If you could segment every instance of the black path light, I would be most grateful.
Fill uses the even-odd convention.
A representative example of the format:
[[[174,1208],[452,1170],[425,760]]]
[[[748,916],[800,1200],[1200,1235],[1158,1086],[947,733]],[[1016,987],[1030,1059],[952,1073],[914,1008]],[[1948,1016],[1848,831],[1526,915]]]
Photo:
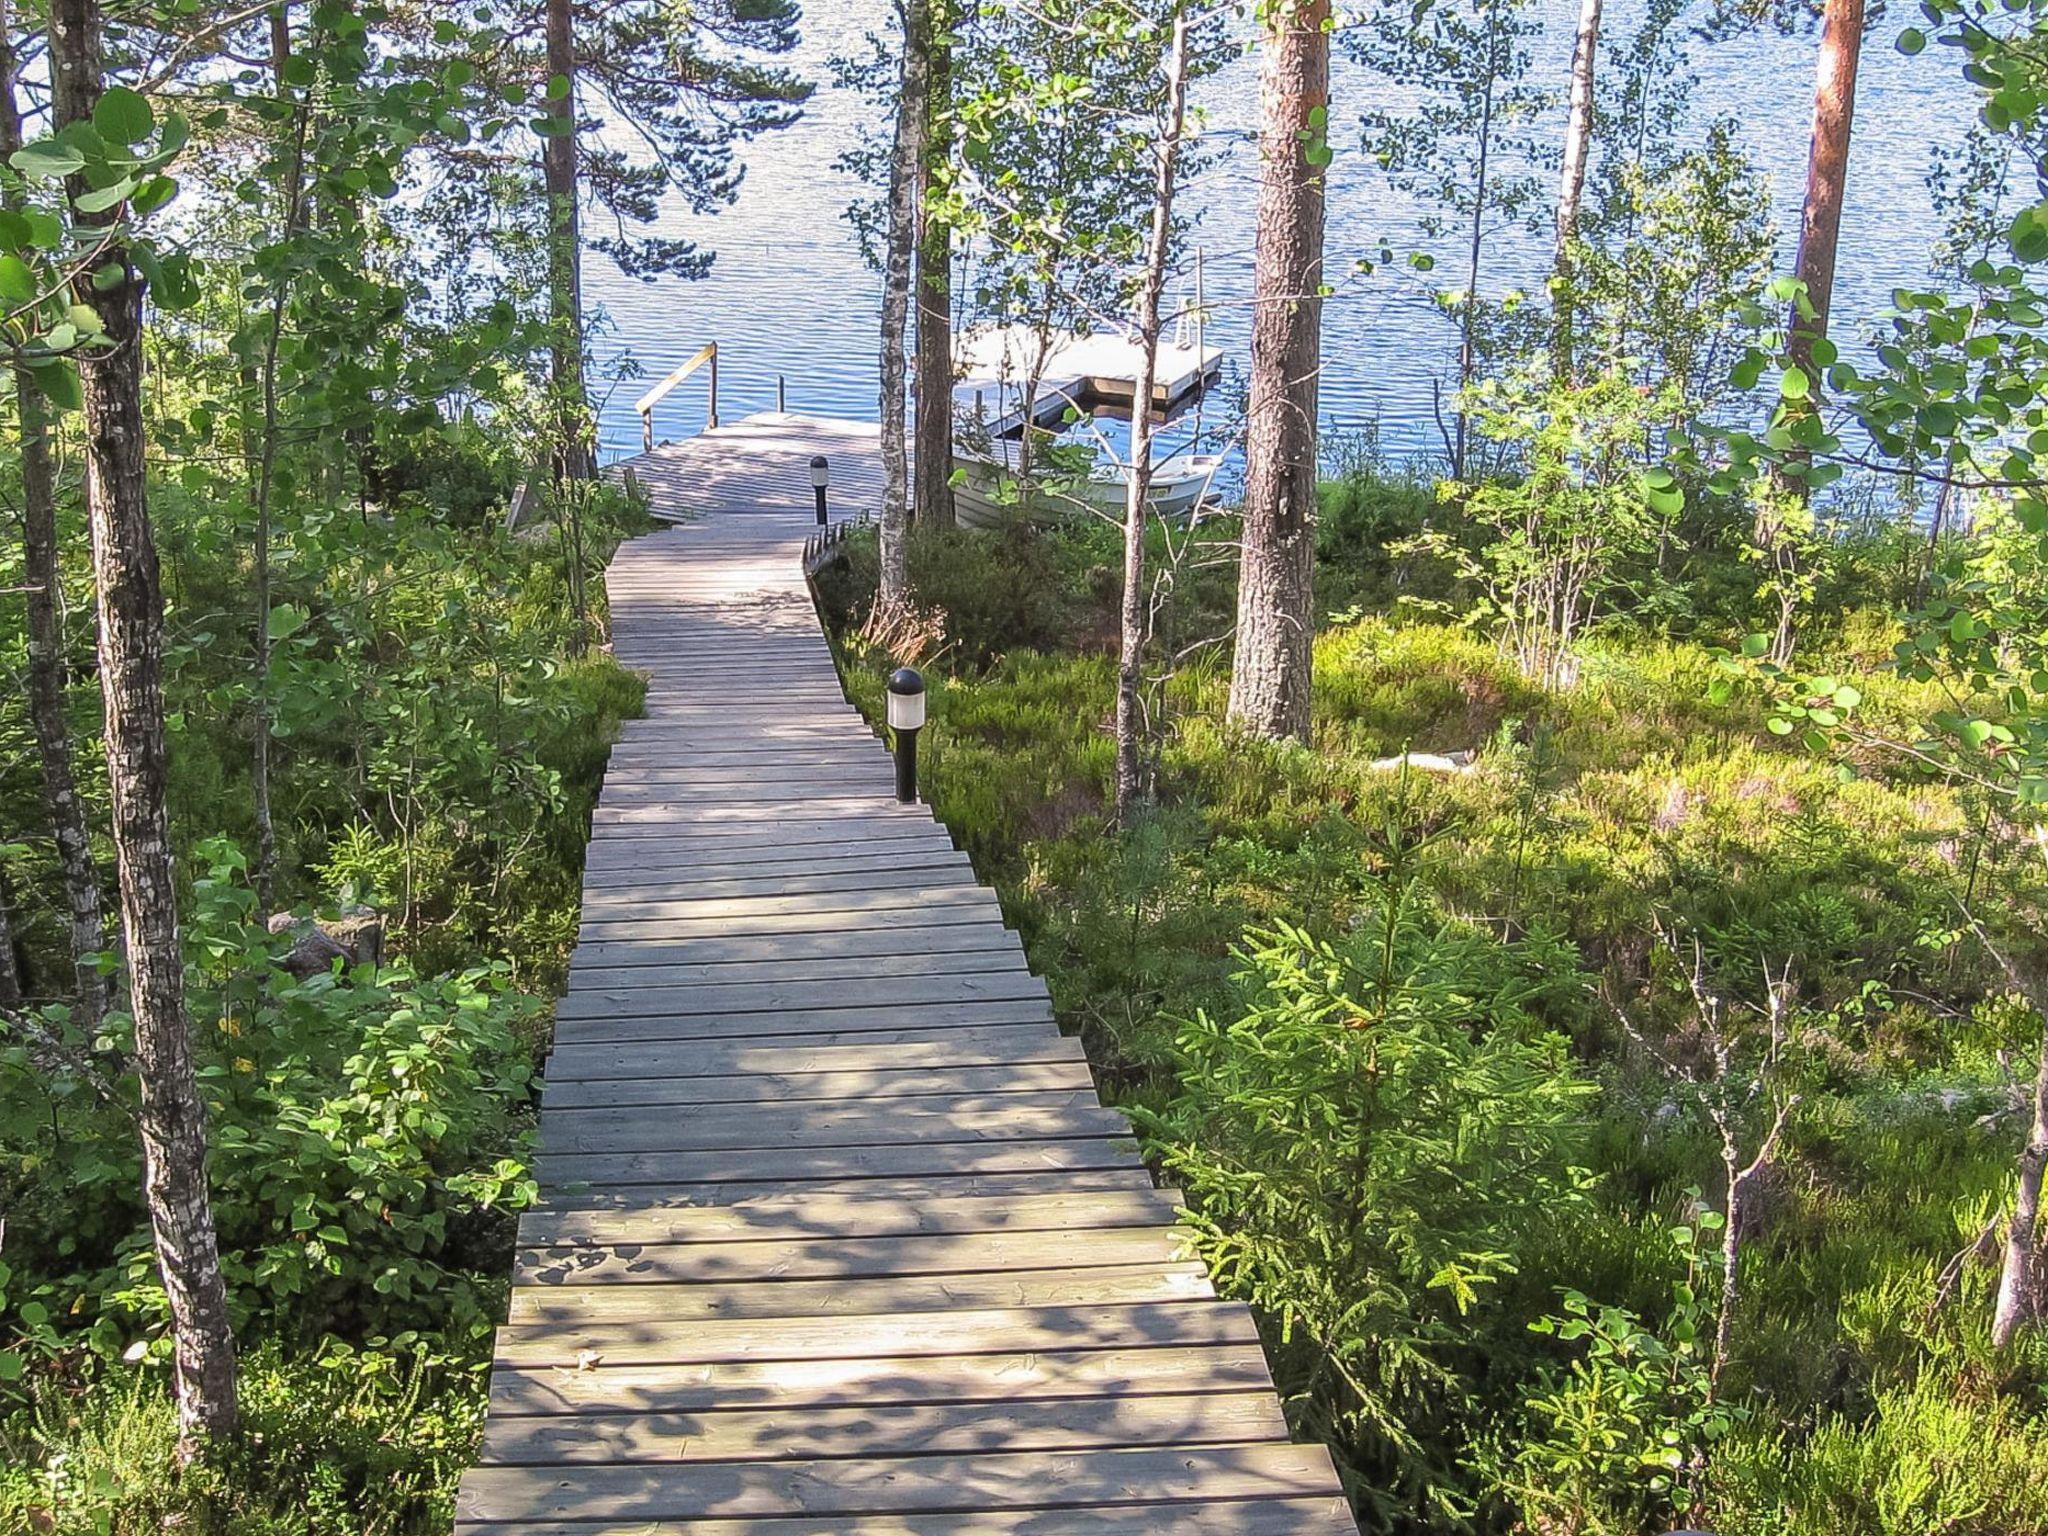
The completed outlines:
[[[896,772],[896,791],[899,802],[911,805],[918,800],[917,773],[917,739],[926,718],[926,690],[922,675],[913,668],[903,667],[892,673],[887,682],[887,721],[893,735]]]
[[[819,453],[810,459],[810,476],[815,498],[816,521],[819,528],[827,525],[827,492],[829,484],[829,465],[827,457]]]

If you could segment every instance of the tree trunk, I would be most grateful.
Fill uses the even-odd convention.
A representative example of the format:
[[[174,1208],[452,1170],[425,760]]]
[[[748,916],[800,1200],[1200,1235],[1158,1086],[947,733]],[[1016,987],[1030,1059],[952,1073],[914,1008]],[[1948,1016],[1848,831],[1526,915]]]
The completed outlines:
[[[1138,312],[1141,361],[1134,387],[1129,476],[1124,525],[1124,568],[1120,612],[1120,646],[1116,716],[1115,798],[1118,821],[1126,823],[1146,789],[1140,746],[1144,725],[1140,692],[1148,630],[1144,584],[1147,504],[1152,478],[1151,416],[1161,329],[1160,313],[1172,232],[1172,211],[1185,108],[1187,61],[1185,13],[1176,12],[1166,64],[1167,96],[1163,134],[1156,148],[1154,198]]]
[[[1749,1176],[1742,1171],[1732,1149],[1723,1158],[1727,1183],[1726,1218],[1722,1233],[1722,1285],[1717,1312],[1714,1348],[1709,1368],[1709,1394],[1718,1396],[1727,1364],[1733,1353],[1735,1320],[1739,1297],[1740,1259],[1743,1231],[1744,1206]]]
[[[880,378],[881,445],[885,480],[880,527],[881,563],[876,613],[889,616],[901,612],[909,600],[905,539],[909,516],[905,392],[906,338],[917,234],[918,186],[923,166],[929,78],[929,0],[908,0],[898,9],[903,29],[903,56],[887,192],[887,240],[881,315]]]
[[[54,470],[50,445],[50,413],[25,368],[14,370],[20,430],[24,539],[23,555],[28,657],[27,703],[40,759],[46,810],[59,859],[68,907],[75,1003],[83,1023],[97,1025],[107,1006],[106,986],[96,958],[107,946],[98,875],[93,859],[85,808],[77,790],[67,718],[61,575]],[[12,28],[0,4],[0,161],[11,157],[22,145]],[[0,183],[0,205],[12,209],[20,206],[18,183]]]
[[[1795,300],[1788,322],[1788,357],[1817,386],[1802,409],[1813,410],[1822,371],[1814,364],[1815,343],[1826,336],[1845,190],[1856,81],[1864,23],[1864,0],[1826,0],[1818,56],[1809,164],[1794,275],[1804,284],[1803,302]],[[1778,586],[1779,616],[1768,657],[1779,666],[1790,665],[1795,648],[1800,555],[1783,510],[1767,498],[1760,510],[1755,537]],[[1803,477],[1781,473],[1774,478],[1780,495],[1802,504],[1809,493]]]
[[[932,0],[928,49],[928,81],[920,187],[921,230],[917,251],[916,377],[912,459],[915,522],[932,527],[953,527],[955,516],[951,483],[954,380],[951,321],[951,226],[933,213],[931,192],[948,151],[943,119],[949,104],[951,84],[951,48],[944,36],[950,18],[941,12],[942,0]]]
[[[2041,1307],[2041,1282],[2039,1274],[2038,1225],[2044,1170],[2048,1166],[2048,1033],[2044,1033],[2034,1086],[2029,1139],[2017,1162],[2018,1184],[2012,1215],[2008,1226],[2004,1262],[1993,1320],[1992,1343],[2001,1350],[2011,1344],[2022,1328],[2037,1320]]]
[[[555,130],[542,140],[543,177],[549,212],[549,266],[551,338],[551,375],[558,413],[557,462],[565,478],[585,478],[593,472],[583,366],[583,319],[580,284],[580,224],[576,102],[576,60],[573,0],[546,0],[546,52],[549,81],[565,80],[569,88],[546,104]]]
[[[1864,23],[1864,0],[1826,0],[1818,60],[1810,156],[1794,275],[1804,283],[1810,315],[1795,307],[1790,319],[1790,354],[1811,377],[1813,341],[1826,336],[1844,199],[1857,74]]]
[[[272,512],[279,431],[277,371],[289,279],[281,273],[274,281],[260,381],[262,423],[255,478],[255,532],[253,552],[253,634],[252,809],[257,839],[254,880],[261,909],[269,913],[273,905],[277,847],[271,792],[272,713],[269,693],[272,647],[270,635]],[[297,99],[292,120],[293,158],[286,175],[282,239],[291,240],[299,227],[305,141],[308,128],[308,103]],[[271,15],[273,84],[281,99],[293,98],[287,77],[290,49],[288,10],[280,5]]]
[[[12,889],[4,868],[0,866],[0,1010],[16,1009],[23,1003],[23,987],[15,940],[12,913]]]
[[[1459,384],[1451,478],[1461,482],[1465,477],[1470,435],[1470,413],[1465,399],[1477,372],[1476,327],[1485,215],[1489,182],[1491,141],[1498,70],[1495,34],[1489,32],[1486,83],[1482,102],[1473,208],[1469,234],[1467,282],[1460,327]]]
[[[1325,189],[1323,171],[1307,158],[1328,102],[1330,0],[1294,0],[1275,12],[1267,25],[1261,76],[1262,172],[1258,202],[1246,454],[1245,503],[1234,659],[1228,717],[1238,728],[1265,739],[1306,738],[1310,722],[1313,572],[1317,502],[1317,417]]]
[[[1553,279],[1554,333],[1553,352],[1556,375],[1563,382],[1572,378],[1574,338],[1572,253],[1576,238],[1594,118],[1594,73],[1602,16],[1602,0],[1581,0],[1571,66],[1569,109],[1557,210]]]
[[[127,955],[146,1200],[171,1319],[182,1457],[189,1459],[237,1427],[236,1356],[209,1197],[204,1108],[196,1086],[186,1009],[176,884],[167,810],[168,760],[162,680],[164,622],[158,563],[149,518],[144,464],[142,283],[118,239],[111,239],[92,271],[75,282],[75,299],[98,313],[108,344],[83,363],[87,456],[86,492],[100,620],[99,650],[112,818]],[[56,0],[51,9],[52,101],[58,126],[89,120],[102,91],[101,23],[97,0]],[[78,215],[86,223],[112,224],[111,215]],[[74,199],[89,189],[74,177]]]

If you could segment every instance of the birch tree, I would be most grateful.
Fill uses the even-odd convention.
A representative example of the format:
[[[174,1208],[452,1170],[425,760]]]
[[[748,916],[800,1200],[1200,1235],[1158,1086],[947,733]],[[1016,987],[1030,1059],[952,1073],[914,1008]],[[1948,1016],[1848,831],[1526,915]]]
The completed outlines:
[[[1263,17],[1260,136],[1262,169],[1257,211],[1243,527],[1229,721],[1255,738],[1305,740],[1310,726],[1320,347],[1328,115],[1330,6],[1327,0],[1272,0]]]
[[[577,50],[572,0],[547,0],[545,18],[546,108],[542,141],[542,168],[547,210],[547,248],[549,279],[551,380],[558,415],[556,453],[558,472],[569,478],[586,478],[592,470],[583,368],[584,324],[581,287],[581,235],[578,138],[576,114]]]
[[[1570,69],[1569,104],[1556,218],[1552,282],[1554,314],[1553,354],[1558,378],[1568,380],[1572,373],[1573,248],[1578,236],[1579,217],[1595,119],[1595,66],[1601,28],[1602,0],[1581,0]]]
[[[952,227],[938,192],[950,169],[953,12],[948,0],[924,0],[928,7],[927,78],[922,164],[918,190],[918,234],[916,252],[915,393],[911,457],[913,521],[924,526],[951,527],[955,523],[951,483],[953,434]]]
[[[99,342],[81,370],[86,444],[86,495],[99,614],[99,666],[105,710],[105,737],[133,1028],[146,1201],[170,1313],[182,1456],[190,1459],[237,1428],[236,1359],[208,1186],[205,1114],[195,1078],[186,1006],[176,878],[167,809],[168,761],[163,686],[164,610],[146,488],[143,408],[144,278],[122,229],[123,206],[82,174],[82,163],[70,173],[68,188],[79,226],[102,240],[73,283],[74,303],[95,315]],[[152,137],[156,124],[144,97],[104,83],[102,18],[97,0],[55,0],[50,13],[52,107],[58,135],[88,127],[101,142],[133,147]]]
[[[887,191],[880,349],[880,408],[884,490],[880,522],[880,578],[875,614],[884,619],[901,613],[909,604],[906,538],[911,509],[906,432],[906,345],[918,233],[918,192],[926,161],[925,138],[929,120],[931,0],[905,0],[898,10],[902,44]]]
[[[1141,693],[1148,629],[1145,587],[1147,504],[1152,482],[1152,410],[1161,328],[1161,310],[1173,232],[1173,205],[1186,110],[1188,67],[1188,19],[1184,10],[1175,9],[1164,66],[1167,94],[1157,145],[1153,204],[1137,307],[1140,366],[1134,385],[1130,456],[1124,520],[1124,556],[1116,716],[1115,800],[1118,818],[1127,822],[1145,787],[1141,749],[1145,721]]]
[[[46,812],[61,868],[68,911],[74,999],[85,1022],[95,1023],[106,1010],[106,989],[97,958],[107,946],[99,883],[84,805],[77,786],[66,706],[65,662],[55,473],[51,449],[52,408],[29,369],[16,367],[12,377],[20,431],[24,579],[28,650],[28,706],[38,751]],[[16,84],[19,55],[13,23],[4,0],[0,0],[0,160],[8,160],[23,147],[23,132]],[[0,179],[0,209],[21,218],[24,203],[17,182]]]

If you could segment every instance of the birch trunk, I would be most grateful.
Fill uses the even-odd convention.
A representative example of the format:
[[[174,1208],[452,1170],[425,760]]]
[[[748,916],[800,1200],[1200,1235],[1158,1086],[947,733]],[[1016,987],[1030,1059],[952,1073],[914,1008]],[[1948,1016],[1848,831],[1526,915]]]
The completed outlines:
[[[127,956],[146,1199],[171,1319],[182,1458],[190,1459],[237,1427],[235,1351],[208,1190],[205,1120],[191,1057],[174,867],[167,811],[167,751],[162,678],[164,626],[160,579],[146,496],[142,399],[142,284],[119,240],[112,240],[92,274],[77,279],[75,300],[96,310],[108,343],[82,366],[87,449],[86,493],[100,620],[99,653],[113,828]],[[51,9],[52,102],[58,126],[89,120],[104,85],[98,0],[56,0]],[[109,224],[112,214],[79,218]]]
[[[1134,384],[1129,477],[1125,514],[1116,723],[1115,797],[1118,818],[1125,823],[1146,791],[1140,743],[1143,734],[1142,673],[1148,630],[1144,587],[1147,504],[1152,478],[1152,410],[1161,328],[1160,312],[1170,246],[1177,165],[1185,114],[1187,59],[1185,14],[1175,14],[1166,65],[1167,95],[1163,133],[1156,147],[1154,198],[1137,316],[1141,353],[1139,372]]]
[[[61,571],[49,410],[24,369],[15,369],[15,387],[21,439],[23,553],[28,663],[27,703],[38,750],[46,811],[58,856],[67,901],[75,1003],[83,1023],[96,1024],[107,1008],[106,984],[96,959],[107,946],[98,872],[94,862],[84,804],[77,789],[67,715]],[[22,146],[12,22],[0,0],[0,161],[9,158]],[[18,182],[0,183],[0,205],[13,209],[20,205]]]
[[[928,19],[928,87],[925,107],[919,196],[921,225],[916,258],[916,387],[912,453],[914,522],[933,527],[953,527],[956,521],[951,487],[954,379],[951,320],[951,226],[933,212],[931,195],[946,154],[944,116],[949,104],[951,85],[951,48],[944,35],[949,18],[939,12],[943,0],[934,0]]]
[[[2044,1034],[2033,1091],[2031,1133],[2017,1163],[2018,1185],[2006,1241],[2004,1263],[1993,1319],[1992,1342],[1998,1349],[2008,1347],[2023,1328],[2037,1320],[2041,1309],[2041,1278],[2039,1274],[2038,1227],[2044,1169],[2048,1169],[2048,1032]]]
[[[1309,146],[1324,138],[1312,123],[1328,106],[1330,0],[1277,0],[1264,37],[1261,79],[1262,171],[1257,214],[1243,533],[1229,721],[1256,737],[1306,739],[1310,723],[1312,608],[1317,485],[1317,423],[1325,192],[1323,170],[1308,161]]]
[[[1602,15],[1602,0],[1581,0],[1571,65],[1568,115],[1557,209],[1553,280],[1554,328],[1553,354],[1558,378],[1568,381],[1573,372],[1574,333],[1572,252],[1576,239],[1593,126],[1595,67]]]
[[[880,526],[881,566],[876,611],[880,616],[900,613],[909,602],[906,541],[909,512],[905,385],[906,341],[917,235],[917,191],[923,164],[928,91],[929,0],[908,0],[898,9],[903,31],[903,56],[887,192],[887,236],[881,316],[880,369],[881,444],[885,483]]]
[[[580,283],[579,163],[576,130],[576,51],[572,0],[548,0],[546,15],[546,56],[550,82],[557,77],[569,83],[566,92],[546,103],[555,130],[542,140],[543,178],[549,217],[548,243],[551,327],[551,378],[559,409],[557,459],[564,477],[585,479],[594,471],[588,439],[587,406],[583,368],[583,320]]]

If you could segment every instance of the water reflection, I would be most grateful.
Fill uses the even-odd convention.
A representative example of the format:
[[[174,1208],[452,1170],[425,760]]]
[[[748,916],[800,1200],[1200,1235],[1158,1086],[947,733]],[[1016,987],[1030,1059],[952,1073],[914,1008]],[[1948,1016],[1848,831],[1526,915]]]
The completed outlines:
[[[799,125],[754,144],[738,204],[709,219],[673,207],[663,227],[698,238],[718,253],[711,277],[650,286],[622,276],[600,255],[587,256],[587,290],[614,326],[598,345],[603,444],[609,456],[636,451],[640,432],[630,404],[646,384],[620,375],[622,356],[637,359],[642,378],[659,376],[712,338],[721,348],[720,417],[774,408],[782,375],[790,408],[874,420],[878,414],[875,362],[879,280],[864,264],[842,211],[863,189],[833,164],[876,109],[849,92],[822,85]],[[1902,18],[1890,18],[1866,46],[1835,309],[1839,337],[1866,335],[1896,285],[1922,280],[1936,223],[1924,179],[1932,145],[1958,142],[1975,109],[1950,60],[1901,57],[1889,44]],[[1430,387],[1451,368],[1454,336],[1414,279],[1383,269],[1368,278],[1344,278],[1326,308],[1322,410],[1332,440],[1369,441],[1392,458],[1440,451]],[[1207,338],[1233,363],[1198,417],[1178,419],[1160,448],[1176,452],[1235,419],[1230,400],[1248,348],[1256,99],[1254,62],[1242,58],[1201,84],[1209,138],[1221,151],[1186,194],[1206,253],[1205,296],[1214,311]],[[1807,147],[1813,41],[1766,34],[1696,48],[1698,119],[1729,113],[1774,187],[1780,266],[1788,264]],[[1340,57],[1333,69],[1333,119],[1349,125],[1331,172],[1329,270],[1338,275],[1386,240],[1402,251],[1430,245],[1418,231],[1422,209],[1393,189],[1357,147],[1356,118],[1394,90],[1378,76]],[[830,57],[854,53],[886,14],[885,0],[811,6],[795,67],[824,82]],[[1548,236],[1510,227],[1488,233],[1494,291],[1541,281]],[[1532,78],[1563,81],[1573,10],[1561,0],[1540,0],[1548,31],[1537,47]],[[655,425],[660,437],[686,436],[702,427],[704,391],[686,385],[665,403]],[[1626,36],[1640,7],[1610,6],[1610,37]],[[1114,445],[1122,428],[1098,420]],[[1186,297],[1186,273],[1171,298]]]

